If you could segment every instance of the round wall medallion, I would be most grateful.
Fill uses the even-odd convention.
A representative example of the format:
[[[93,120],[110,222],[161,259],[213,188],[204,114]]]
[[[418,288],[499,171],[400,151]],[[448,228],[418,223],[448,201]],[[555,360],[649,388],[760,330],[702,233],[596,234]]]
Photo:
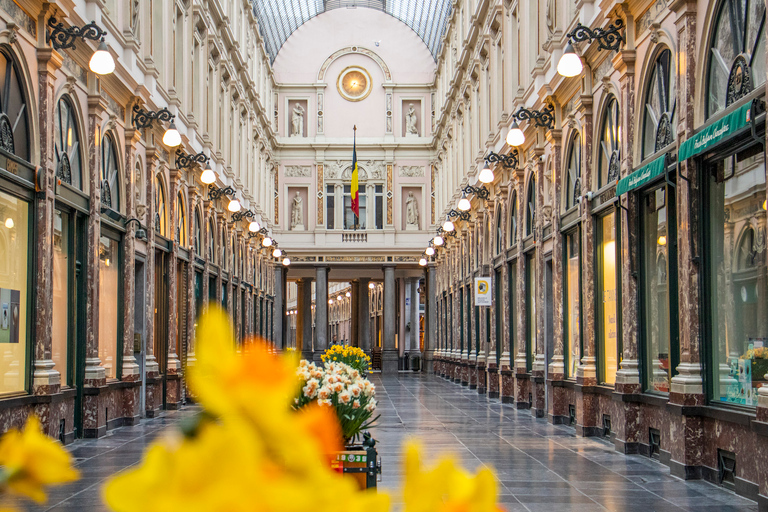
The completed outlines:
[[[372,82],[369,73],[363,68],[356,66],[351,66],[344,69],[340,74],[337,81],[337,88],[341,96],[348,101],[360,101],[366,98],[370,93],[372,89]]]

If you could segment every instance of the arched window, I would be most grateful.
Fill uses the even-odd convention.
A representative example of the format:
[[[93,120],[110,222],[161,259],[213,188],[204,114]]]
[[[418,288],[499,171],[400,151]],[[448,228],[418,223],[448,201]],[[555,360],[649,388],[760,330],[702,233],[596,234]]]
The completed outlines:
[[[503,230],[501,210],[501,205],[498,205],[496,215],[496,243],[495,252],[497,255],[501,253],[503,246],[502,244],[503,240]]]
[[[676,96],[675,85],[675,72],[673,66],[672,55],[670,49],[665,49],[657,57],[650,72],[650,77],[645,96],[643,142],[642,158],[644,159],[671,144],[675,139]]]
[[[578,198],[581,194],[581,143],[580,134],[576,133],[571,139],[568,157],[568,165],[566,175],[566,186],[565,209],[568,210],[574,207],[578,202]]]
[[[759,86],[765,83],[766,78],[765,61],[765,43],[763,34],[765,22],[765,0],[723,0],[720,4],[715,19],[715,26],[709,54],[707,93],[706,97],[707,107],[707,118],[727,107]]]
[[[164,187],[159,173],[155,178],[155,218],[154,220],[155,224],[154,228],[157,233],[167,238],[168,237],[167,228],[167,219],[166,196]]]
[[[518,232],[517,223],[517,199],[516,192],[513,190],[510,202],[509,227],[509,237],[508,241],[509,247],[517,243]]]
[[[101,204],[115,211],[120,211],[121,204],[118,162],[116,145],[112,136],[109,133],[102,138],[101,167]]]
[[[212,219],[209,219],[208,224],[208,259],[212,264],[216,264],[216,236],[215,225]]]
[[[603,114],[601,126],[601,134],[599,150],[599,180],[598,187],[600,188],[617,180],[619,176],[620,166],[620,149],[621,137],[620,114],[619,106],[615,97],[611,96],[608,100],[606,108]]]
[[[228,270],[228,266],[229,262],[228,257],[228,246],[229,244],[227,238],[228,238],[226,230],[222,233],[221,242],[222,251],[221,260],[221,266],[224,270]]]
[[[231,260],[230,267],[230,273],[235,274],[237,269],[236,262],[236,256],[237,254],[235,244],[234,236],[231,237],[230,256]]]
[[[15,61],[8,50],[0,48],[0,92],[0,148],[25,160],[30,161],[28,112],[25,93],[21,80],[21,76]]]
[[[59,99],[55,116],[54,148],[55,152],[56,176],[63,182],[80,189],[82,188],[82,162],[79,135],[73,106],[69,98],[65,96]]]
[[[187,247],[188,245],[187,223],[185,203],[184,195],[180,192],[177,197],[176,210],[176,219],[177,223],[175,237],[176,242],[182,247]]]
[[[195,211],[194,222],[194,251],[197,256],[203,257],[202,225],[199,211]]]
[[[535,176],[532,175],[530,179],[527,194],[526,223],[526,236],[531,235],[533,231],[535,219],[536,201],[536,195]]]

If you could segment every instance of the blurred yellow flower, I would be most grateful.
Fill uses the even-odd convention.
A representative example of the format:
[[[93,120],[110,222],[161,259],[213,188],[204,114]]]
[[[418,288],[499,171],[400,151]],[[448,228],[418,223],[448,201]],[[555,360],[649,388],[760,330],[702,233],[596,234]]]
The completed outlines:
[[[474,476],[456,466],[455,461],[450,458],[443,458],[434,467],[427,469],[423,468],[421,463],[420,446],[414,443],[409,443],[406,448],[405,469],[403,494],[404,512],[497,512],[503,510],[497,506],[497,485],[493,472],[486,468],[479,470]]]
[[[39,503],[44,503],[47,499],[44,487],[70,482],[79,479],[79,472],[72,467],[72,457],[60,443],[47,436],[42,432],[39,420],[34,416],[29,416],[23,432],[11,428],[0,440],[0,483],[13,493],[26,496]]]

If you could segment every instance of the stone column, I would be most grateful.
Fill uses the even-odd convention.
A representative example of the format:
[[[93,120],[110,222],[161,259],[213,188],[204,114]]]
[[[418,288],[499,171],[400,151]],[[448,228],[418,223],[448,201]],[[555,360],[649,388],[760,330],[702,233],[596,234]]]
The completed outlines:
[[[327,279],[329,268],[325,265],[317,265],[316,270],[315,314],[315,339],[313,359],[316,363],[320,363],[322,355],[328,347],[328,283]]]
[[[534,299],[536,303],[536,342],[531,375],[532,381],[532,413],[537,417],[544,417],[546,413],[545,379],[546,373],[546,306],[545,265],[544,250],[542,246],[545,221],[549,220],[544,211],[544,190],[545,182],[543,157],[544,147],[536,147],[535,152],[537,157],[535,166],[536,178],[537,209],[534,229],[536,242],[535,254],[536,268],[535,277],[536,283]]]
[[[410,334],[410,351],[414,353],[419,353],[420,351],[419,335],[420,331],[419,318],[419,294],[418,290],[419,286],[419,279],[414,277],[411,281],[410,306],[410,321],[411,325]]]
[[[167,301],[168,307],[167,329],[168,335],[166,369],[166,408],[175,409],[181,405],[182,396],[181,391],[181,362],[178,355],[178,305],[177,284],[178,244],[175,240],[175,231],[177,211],[178,192],[180,173],[177,169],[169,169],[169,195],[167,202],[170,237],[172,241],[168,264],[168,297]]]
[[[138,227],[135,223],[131,223],[124,236],[123,291],[123,359],[121,371],[123,381],[137,381],[141,379],[139,366],[134,356],[135,310],[135,231]],[[136,147],[140,138],[139,131],[131,128],[125,131],[125,174],[126,178],[125,189],[128,193],[124,194],[126,211],[126,218],[135,218],[136,207],[135,202],[136,196],[134,192],[135,186],[135,179]],[[140,403],[139,391],[137,389],[133,404],[135,408],[139,407]],[[132,415],[136,417],[140,416],[141,412],[135,409]]]
[[[286,337],[283,331],[285,315],[285,295],[283,269],[285,267],[279,266],[275,266],[274,271],[274,286],[273,319],[273,340],[275,348],[282,349],[286,346]]]
[[[56,172],[54,149],[54,116],[56,111],[55,98],[55,74],[62,64],[62,56],[56,51],[42,43],[37,51],[38,59],[39,108],[40,142],[40,173],[43,178],[41,189],[37,194],[39,198],[35,213],[35,224],[37,232],[37,254],[35,270],[36,280],[35,309],[37,314],[34,331],[33,394],[38,395],[59,393],[61,386],[61,375],[52,359],[53,293],[53,234],[54,184]],[[47,15],[42,12],[41,16],[44,21]]]
[[[437,332],[437,317],[436,310],[437,306],[436,293],[436,268],[434,263],[429,263],[426,272],[426,316],[427,314],[424,342],[424,354],[423,371],[430,373],[434,373],[433,360],[434,362],[434,351],[436,346]]]
[[[514,362],[515,382],[515,404],[518,409],[525,409],[531,407],[528,399],[530,391],[530,380],[527,370],[527,338],[526,334],[528,311],[526,273],[527,262],[526,254],[519,250],[516,268],[517,273],[516,288],[517,336],[516,334],[517,348]],[[516,174],[516,182],[518,202],[518,217],[519,241],[518,245],[521,249],[525,231],[525,213],[527,206],[526,182],[524,169],[517,169]]]
[[[311,312],[312,296],[311,279],[307,278],[298,279],[297,286],[297,341],[296,350],[301,353],[303,359],[310,361],[312,360],[312,316]]]
[[[384,272],[383,337],[382,366],[382,374],[395,374],[398,370],[398,353],[395,344],[396,312],[395,275],[395,269],[394,265],[384,265]]]
[[[349,299],[348,304],[350,315],[347,327],[348,336],[351,346],[358,347],[360,346],[359,335],[360,311],[359,309],[360,281],[353,281],[351,284],[351,296]]]
[[[358,307],[357,309],[359,317],[358,326],[358,346],[369,355],[371,351],[370,324],[369,279],[367,278],[362,278],[359,280],[358,293]],[[353,299],[355,298],[353,292]]]

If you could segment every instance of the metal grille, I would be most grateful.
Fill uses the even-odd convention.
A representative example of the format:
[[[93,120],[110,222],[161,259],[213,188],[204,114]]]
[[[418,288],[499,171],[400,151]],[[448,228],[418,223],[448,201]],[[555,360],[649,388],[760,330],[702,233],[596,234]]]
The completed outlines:
[[[338,8],[369,8],[386,12],[409,26],[424,42],[435,59],[440,52],[443,36],[452,8],[451,0],[252,0],[254,12],[258,20],[260,32],[264,40],[271,62],[274,62],[278,52],[290,35],[304,23],[314,17],[327,11]]]

